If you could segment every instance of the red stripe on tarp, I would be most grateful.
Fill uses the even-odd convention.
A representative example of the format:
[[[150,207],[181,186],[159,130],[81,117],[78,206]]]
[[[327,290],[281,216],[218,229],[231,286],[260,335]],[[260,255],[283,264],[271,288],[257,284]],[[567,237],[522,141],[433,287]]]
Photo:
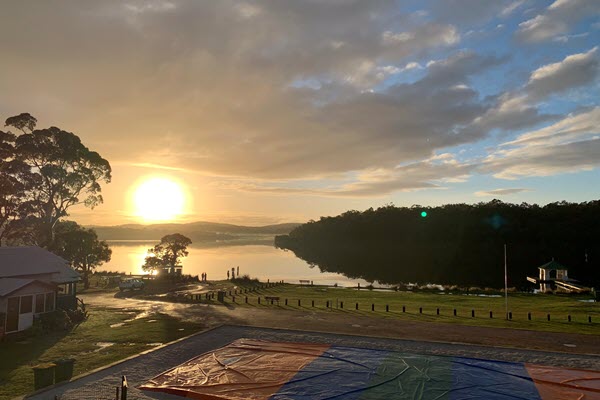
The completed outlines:
[[[525,368],[533,380],[540,395],[543,400],[600,400],[600,372],[587,370],[551,367],[529,364],[525,364]]]
[[[274,394],[303,368],[328,350],[331,345],[298,343],[280,343],[246,339],[239,339],[226,346],[198,356],[153,378],[139,389],[167,393],[195,399],[210,400],[266,400]]]

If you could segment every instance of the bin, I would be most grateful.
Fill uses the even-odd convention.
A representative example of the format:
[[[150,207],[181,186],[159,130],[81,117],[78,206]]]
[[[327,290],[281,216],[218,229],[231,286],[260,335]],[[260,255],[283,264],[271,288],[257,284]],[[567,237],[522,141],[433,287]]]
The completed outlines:
[[[55,370],[56,365],[53,363],[49,363],[47,364],[43,364],[33,367],[34,377],[34,386],[35,390],[38,390],[54,384],[54,380]]]
[[[55,372],[55,381],[56,383],[69,380],[72,378],[74,365],[75,360],[70,358],[55,360],[54,363],[56,365]]]

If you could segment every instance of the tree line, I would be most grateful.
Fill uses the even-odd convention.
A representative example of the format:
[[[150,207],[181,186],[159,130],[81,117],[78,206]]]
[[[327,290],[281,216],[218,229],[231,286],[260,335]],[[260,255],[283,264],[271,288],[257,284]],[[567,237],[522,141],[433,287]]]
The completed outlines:
[[[39,245],[70,261],[75,268],[83,272],[84,283],[87,288],[89,271],[102,263],[110,260],[111,252],[105,241],[99,241],[94,231],[83,227],[72,221],[65,221],[71,207],[81,204],[91,209],[102,203],[101,184],[111,182],[111,168],[109,162],[83,144],[78,136],[56,127],[36,129],[37,119],[27,112],[5,119],[5,131],[0,130],[0,246],[13,245]]]
[[[509,285],[521,288],[527,287],[526,276],[538,276],[537,267],[553,259],[569,268],[569,275],[589,285],[599,287],[600,280],[600,200],[578,203],[558,202],[542,206],[523,203],[519,205],[494,201],[472,205],[453,204],[436,207],[400,207],[390,206],[362,211],[349,211],[334,217],[323,217],[317,221],[311,221],[296,228],[288,234],[275,237],[275,246],[293,251],[297,256],[325,272],[338,272],[349,277],[394,284],[403,283],[430,283],[483,286],[499,288],[504,286],[504,245],[507,245]]]

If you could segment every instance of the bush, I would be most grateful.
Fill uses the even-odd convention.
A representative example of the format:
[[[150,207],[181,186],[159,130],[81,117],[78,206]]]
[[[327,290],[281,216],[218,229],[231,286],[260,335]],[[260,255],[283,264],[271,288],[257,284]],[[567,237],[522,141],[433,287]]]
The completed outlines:
[[[248,274],[244,274],[234,279],[231,279],[231,282],[238,284],[258,284],[259,280],[256,278],[251,278]]]

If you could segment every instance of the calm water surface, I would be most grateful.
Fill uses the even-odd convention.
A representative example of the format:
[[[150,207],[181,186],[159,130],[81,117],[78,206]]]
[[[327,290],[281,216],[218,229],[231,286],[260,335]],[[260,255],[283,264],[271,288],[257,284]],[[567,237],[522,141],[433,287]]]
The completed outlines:
[[[227,278],[227,270],[239,266],[240,275],[247,274],[262,281],[269,279],[273,281],[283,280],[290,283],[296,283],[300,280],[312,280],[316,284],[325,284],[332,285],[336,283],[341,286],[368,285],[365,281],[358,279],[350,279],[340,274],[332,273],[321,273],[318,267],[311,268],[306,262],[296,257],[292,252],[284,251],[268,245],[239,245],[241,246],[201,247],[189,247],[189,256],[183,259],[183,270],[184,274],[199,275],[205,271],[209,280],[219,280]],[[121,241],[108,241],[113,252],[111,262],[101,266],[97,270],[106,271],[116,271],[134,274],[143,274],[142,266],[148,248],[152,247],[157,241],[137,241],[128,243]]]

